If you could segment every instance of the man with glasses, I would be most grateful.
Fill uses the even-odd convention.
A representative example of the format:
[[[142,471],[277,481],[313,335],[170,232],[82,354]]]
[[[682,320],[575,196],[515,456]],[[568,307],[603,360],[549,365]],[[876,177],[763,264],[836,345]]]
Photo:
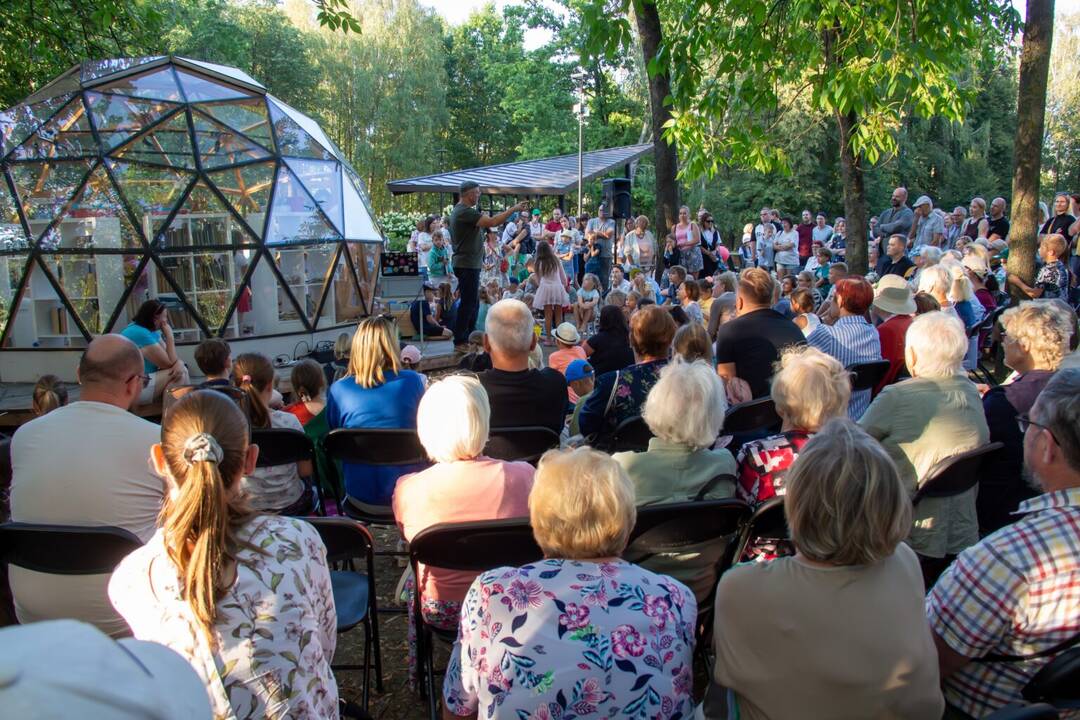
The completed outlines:
[[[926,609],[937,647],[946,701],[953,709],[972,717],[984,717],[1011,702],[1021,701],[1021,689],[1040,669],[1065,650],[1080,644],[1080,419],[1080,369],[1060,370],[1042,391],[1029,413],[1017,417],[1022,432],[1026,475],[1042,494],[1021,504],[1014,523],[984,538],[981,542],[964,551],[937,582],[927,597]]]
[[[25,523],[94,526],[116,526],[132,532],[145,543],[154,534],[166,488],[163,480],[152,472],[148,463],[151,446],[160,441],[160,427],[128,412],[150,378],[144,372],[143,358],[135,344],[119,334],[97,336],[84,352],[77,369],[80,399],[21,426],[11,440],[12,481],[11,496],[11,519]],[[73,576],[47,575],[12,566],[9,570],[17,617],[21,623],[69,617],[87,622],[112,635],[128,634],[127,625],[112,608],[106,592],[109,575]]]

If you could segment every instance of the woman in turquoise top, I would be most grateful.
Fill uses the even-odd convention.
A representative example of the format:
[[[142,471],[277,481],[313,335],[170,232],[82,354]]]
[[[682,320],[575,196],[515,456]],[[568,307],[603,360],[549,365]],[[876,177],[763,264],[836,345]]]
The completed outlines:
[[[179,359],[176,353],[173,335],[165,305],[158,300],[150,299],[141,304],[130,324],[119,333],[136,344],[144,358],[144,385],[137,404],[147,404],[160,399],[167,386],[188,384],[189,380],[187,368]]]

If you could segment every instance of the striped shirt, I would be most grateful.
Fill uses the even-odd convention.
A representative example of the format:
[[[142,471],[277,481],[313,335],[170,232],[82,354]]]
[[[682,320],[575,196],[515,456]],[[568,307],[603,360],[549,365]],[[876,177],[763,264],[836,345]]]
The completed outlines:
[[[821,323],[811,330],[806,337],[808,344],[837,359],[846,367],[857,363],[881,360],[880,340],[877,331],[862,316],[845,316],[840,318],[831,326]],[[849,403],[848,414],[851,419],[858,420],[869,406],[871,398],[871,389],[853,392]]]
[[[926,611],[933,631],[960,655],[976,659],[991,653],[1024,656],[1044,651],[1080,633],[1080,487],[1040,495],[1021,504],[1017,512],[1026,515],[963,552],[935,585],[926,600]],[[945,680],[944,689],[948,703],[975,717],[983,717],[1009,703],[1021,699],[1021,689],[1051,658],[1009,662],[971,662]],[[1080,717],[1079,712],[1061,717]]]

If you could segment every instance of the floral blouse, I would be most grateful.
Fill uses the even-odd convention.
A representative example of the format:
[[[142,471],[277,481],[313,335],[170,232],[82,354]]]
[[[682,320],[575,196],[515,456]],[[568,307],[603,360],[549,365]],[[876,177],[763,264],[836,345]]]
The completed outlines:
[[[518,568],[499,568],[480,575],[470,588],[463,606],[458,639],[451,654],[443,690],[446,709],[459,716],[478,712],[481,718],[511,718],[515,720],[569,720],[586,717],[669,718],[692,716],[692,658],[697,607],[693,594],[682,583],[623,561],[601,564],[553,558]]]
[[[165,644],[188,660],[207,686],[215,720],[242,720],[248,718],[338,718],[338,690],[330,666],[336,644],[336,615],[324,545],[313,527],[299,519],[259,515],[240,529],[240,538],[250,545],[237,552],[237,580],[217,605],[216,649],[211,648],[181,595],[176,569],[168,557],[160,528],[147,544],[126,557],[114,572],[109,585],[110,601],[131,627],[136,638]]]

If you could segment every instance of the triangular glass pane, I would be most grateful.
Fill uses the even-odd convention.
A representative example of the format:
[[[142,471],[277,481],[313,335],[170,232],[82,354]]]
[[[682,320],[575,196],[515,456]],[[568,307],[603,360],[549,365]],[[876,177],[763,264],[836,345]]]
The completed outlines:
[[[212,80],[177,68],[177,74],[189,102],[216,101],[248,97],[252,97],[253,93],[244,91],[230,85]]]
[[[280,111],[289,117],[322,146],[328,153],[333,153],[333,145],[317,122],[308,116],[284,102],[268,94],[267,100],[272,109]]]
[[[119,309],[111,327],[105,329],[105,332],[118,332],[128,325],[142,303],[156,295],[151,286],[151,278],[155,266],[146,255],[126,254],[120,256],[108,255],[98,255],[99,268],[103,262],[114,263],[113,258],[120,258],[119,272],[113,272],[112,275],[121,275],[123,288],[131,287],[127,299]],[[103,312],[110,316],[116,309],[122,294],[117,294],[115,298],[103,304]],[[139,267],[145,257],[148,262]],[[108,267],[111,271],[116,268],[114,264]],[[117,292],[114,285],[113,292]]]
[[[66,203],[70,200],[94,163],[88,159],[83,160],[18,163],[8,167],[33,238],[39,237],[50,223],[59,215]]]
[[[227,126],[262,144],[266,148],[270,149],[274,148],[268,113],[265,101],[261,98],[250,98],[241,100],[213,103],[199,103],[198,109],[210,115]]]
[[[343,179],[344,219],[344,237],[349,240],[365,240],[381,242],[382,236],[375,225],[369,204],[365,200],[364,196],[358,191],[348,176]]]
[[[274,162],[268,162],[229,168],[208,173],[212,182],[231,204],[235,212],[242,217],[258,236],[262,236],[270,190],[274,183],[275,166]]]
[[[45,250],[61,248],[110,249],[121,248],[144,248],[140,237],[129,219],[119,195],[103,165],[98,165],[66,211],[61,221],[48,230],[38,241],[38,245]]]
[[[22,250],[28,249],[31,243],[21,223],[17,209],[17,204],[10,192],[1,172],[0,174],[0,251]]]
[[[276,248],[271,254],[273,259],[292,294],[310,321],[315,322],[318,303],[329,275],[331,263],[334,259],[338,244],[320,244],[320,245],[286,247]],[[279,320],[297,320],[296,309],[282,292],[279,297]],[[328,300],[327,307],[333,304]]]
[[[88,106],[102,144],[106,148],[114,147],[140,132],[163,116],[179,107],[178,104],[160,101],[137,99],[121,95],[105,95],[89,91],[86,96],[88,101]]]
[[[80,90],[79,66],[75,66],[58,76],[34,93],[24,98],[23,102],[27,104],[33,104],[59,96],[72,94]]]
[[[21,320],[14,320],[20,315],[19,308],[21,304],[16,296],[18,289],[27,265],[28,255],[21,253],[12,255],[0,255],[0,330],[6,329],[10,319],[12,323],[12,331],[16,330],[16,325],[28,325],[28,314],[23,311]],[[21,333],[25,345],[19,345],[28,347],[32,345],[31,334],[28,328]],[[24,292],[20,297],[26,297]],[[6,346],[15,346],[11,344]]]
[[[197,247],[254,245],[257,241],[229,211],[225,205],[201,178],[196,183],[168,227],[155,234],[155,246],[165,249]]]
[[[169,316],[175,330],[181,329],[180,340],[197,340],[202,335],[191,311],[196,311],[211,331],[216,333],[223,324],[240,278],[233,251],[217,252],[200,252],[158,256],[163,269],[158,269],[153,273],[159,299],[176,308],[170,311]],[[166,273],[183,292],[189,304],[186,308],[167,282]]]
[[[0,112],[0,157],[5,156],[16,146],[22,144],[38,126],[47,121],[57,110],[71,99],[71,95],[64,95],[48,99],[36,104],[21,104],[7,110]]]
[[[114,178],[136,217],[144,238],[151,242],[157,236],[169,214],[176,205],[183,192],[191,183],[194,177],[192,173],[170,168],[124,162],[109,161]]]
[[[235,68],[214,63],[187,58],[180,58],[184,61],[198,66],[215,73],[261,88],[265,88],[263,85],[241,70]]]
[[[125,288],[125,255],[62,254],[48,257],[45,263],[63,290],[71,310],[78,316],[87,330],[94,335],[105,332],[105,325],[121,298]],[[140,256],[130,256],[136,264]]]
[[[265,242],[270,245],[300,243],[310,241],[340,239],[340,234],[334,230],[316,204],[303,188],[297,178],[283,165],[279,167],[270,218],[266,233]]]
[[[124,58],[118,58],[86,62],[82,64],[81,75],[82,82],[86,83],[144,64],[158,60],[165,56],[146,56],[148,57]]]
[[[197,112],[192,113],[196,142],[204,169],[216,168],[253,160],[267,159],[272,157],[268,151],[225,126]]]
[[[318,202],[320,207],[338,230],[343,232],[341,179],[341,165],[336,161],[326,161],[292,158],[285,158],[286,162],[294,174],[300,179],[308,193]]]
[[[54,268],[43,269],[49,265],[43,258],[31,261],[26,271],[28,275],[23,291],[9,313],[9,326],[5,347],[18,348],[50,348],[85,347],[86,341],[64,299],[58,294],[50,277],[55,277]],[[12,288],[17,287],[15,275],[21,275],[22,258],[10,262],[8,274]],[[5,279],[0,275],[0,284]],[[55,260],[55,255],[48,260]]]
[[[40,159],[62,157],[80,157],[96,155],[98,150],[81,98],[76,97],[52,118],[28,137],[13,153],[13,159]]]
[[[374,301],[379,274],[379,266],[382,249],[381,243],[356,242],[347,242],[346,247],[351,256],[357,276],[361,296],[365,311],[369,314],[373,312]]]
[[[171,68],[167,66],[126,77],[95,87],[95,91],[118,93],[137,97],[175,102],[183,102],[183,97],[173,75]]]
[[[154,127],[150,131],[137,136],[121,147],[111,153],[113,157],[121,159],[156,163],[183,169],[194,170],[195,166],[193,149],[185,113],[179,112],[173,117]]]
[[[366,315],[361,298],[355,275],[350,268],[345,252],[342,251],[332,277],[332,285],[319,321],[321,327],[329,323],[340,324],[358,320]]]
[[[279,151],[283,155],[302,157],[324,160],[333,159],[329,151],[324,147],[293,119],[272,102],[268,102],[270,113]]]

